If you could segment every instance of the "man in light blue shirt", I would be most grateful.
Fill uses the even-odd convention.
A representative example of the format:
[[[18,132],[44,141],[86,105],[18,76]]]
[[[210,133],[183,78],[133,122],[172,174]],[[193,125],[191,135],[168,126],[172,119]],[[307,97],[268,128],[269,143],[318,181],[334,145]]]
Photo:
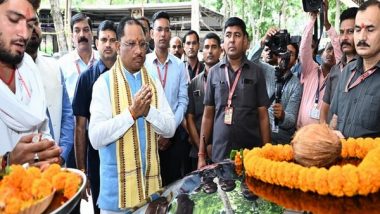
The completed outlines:
[[[168,49],[171,35],[170,28],[170,18],[167,12],[159,11],[152,16],[153,26],[151,33],[155,46],[154,51],[146,56],[145,66],[150,74],[160,80],[165,92],[166,97],[175,116],[177,130],[175,135],[172,139],[159,138],[160,161],[162,181],[164,186],[178,179],[189,171],[190,163],[188,157],[190,149],[190,145],[187,140],[187,132],[181,124],[184,118],[188,103],[188,95],[187,90],[189,78],[183,62],[173,55],[169,53]]]

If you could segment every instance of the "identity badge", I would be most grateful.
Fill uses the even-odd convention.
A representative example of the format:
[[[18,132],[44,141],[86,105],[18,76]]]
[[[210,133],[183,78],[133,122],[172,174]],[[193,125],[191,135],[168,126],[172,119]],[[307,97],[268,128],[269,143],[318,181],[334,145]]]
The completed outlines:
[[[320,110],[318,108],[317,104],[314,104],[313,107],[310,112],[310,116],[311,118],[319,120],[320,116]]]
[[[227,107],[226,106],[225,111],[224,123],[228,125],[231,125],[232,123],[233,108],[231,107]]]

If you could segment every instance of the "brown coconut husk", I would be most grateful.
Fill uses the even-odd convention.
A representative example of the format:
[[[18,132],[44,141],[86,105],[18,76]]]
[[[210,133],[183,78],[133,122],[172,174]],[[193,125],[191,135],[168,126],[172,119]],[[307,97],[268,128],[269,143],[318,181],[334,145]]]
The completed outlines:
[[[304,127],[297,131],[291,143],[293,148],[295,162],[307,167],[315,166],[318,167],[327,167],[334,163],[341,155],[342,145],[337,135],[325,124],[311,124]]]

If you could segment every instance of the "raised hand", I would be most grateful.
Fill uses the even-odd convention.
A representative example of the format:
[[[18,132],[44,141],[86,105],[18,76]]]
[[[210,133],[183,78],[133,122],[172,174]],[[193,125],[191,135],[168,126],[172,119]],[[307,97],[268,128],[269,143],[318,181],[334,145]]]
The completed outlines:
[[[141,116],[147,116],[147,115],[149,111],[152,97],[152,91],[149,85],[143,85],[140,90],[136,93],[132,104],[129,108],[129,110],[131,113],[135,118],[136,119],[140,117]]]

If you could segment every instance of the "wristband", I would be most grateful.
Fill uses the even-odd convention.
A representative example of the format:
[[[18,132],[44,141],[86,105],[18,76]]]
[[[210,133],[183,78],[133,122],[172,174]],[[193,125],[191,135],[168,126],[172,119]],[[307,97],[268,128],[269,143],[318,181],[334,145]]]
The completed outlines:
[[[205,157],[205,153],[199,152],[198,155],[198,157],[202,156]]]
[[[0,156],[0,171],[5,171],[5,169],[8,165],[9,167],[10,161],[10,152],[7,152],[4,156]]]

